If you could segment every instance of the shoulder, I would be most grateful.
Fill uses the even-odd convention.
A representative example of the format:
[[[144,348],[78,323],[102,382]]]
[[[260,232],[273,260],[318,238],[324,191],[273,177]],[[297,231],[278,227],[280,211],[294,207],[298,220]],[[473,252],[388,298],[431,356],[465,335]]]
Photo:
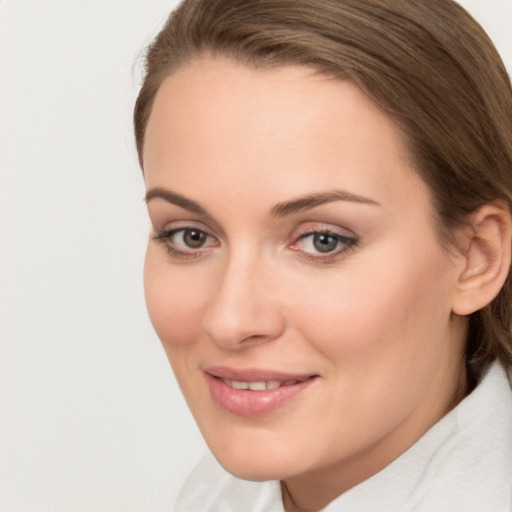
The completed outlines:
[[[175,503],[174,512],[239,512],[243,510],[250,510],[256,512],[283,512],[279,482],[255,482],[238,479],[225,471],[211,454],[206,454],[187,479]]]

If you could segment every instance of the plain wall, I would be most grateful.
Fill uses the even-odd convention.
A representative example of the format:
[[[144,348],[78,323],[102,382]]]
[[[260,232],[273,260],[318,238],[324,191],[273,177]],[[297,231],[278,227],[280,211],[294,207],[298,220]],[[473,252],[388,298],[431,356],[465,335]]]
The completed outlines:
[[[151,327],[145,310],[142,282],[142,265],[149,226],[143,202],[144,185],[134,148],[131,124],[132,107],[141,77],[135,62],[139,52],[156,32],[175,2],[160,0],[74,0],[0,0],[0,491],[1,512],[134,512],[171,511],[176,494],[205,447],[175,383],[163,351]],[[494,39],[509,67],[512,71],[512,0],[466,0],[462,2],[477,17]]]

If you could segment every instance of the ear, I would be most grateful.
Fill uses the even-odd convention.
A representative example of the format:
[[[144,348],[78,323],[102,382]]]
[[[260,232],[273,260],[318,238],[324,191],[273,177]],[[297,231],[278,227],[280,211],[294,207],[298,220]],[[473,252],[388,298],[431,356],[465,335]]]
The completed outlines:
[[[508,275],[511,262],[512,222],[510,213],[504,206],[493,204],[489,204],[479,208],[471,219],[472,227],[466,233],[467,239],[465,243],[466,250],[463,261],[463,269],[459,277],[452,303],[452,311],[459,315],[468,315],[488,305],[499,293]]]

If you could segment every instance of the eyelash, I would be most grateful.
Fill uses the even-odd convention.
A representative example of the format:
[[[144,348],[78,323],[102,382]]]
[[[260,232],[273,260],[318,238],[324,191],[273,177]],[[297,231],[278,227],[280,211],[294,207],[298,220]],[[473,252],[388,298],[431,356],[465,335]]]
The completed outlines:
[[[153,239],[164,246],[168,252],[172,257],[185,259],[188,258],[192,259],[201,257],[208,248],[201,247],[196,249],[192,248],[189,250],[181,250],[175,247],[172,243],[172,238],[179,233],[183,231],[183,236],[187,231],[192,232],[197,232],[209,238],[215,239],[205,231],[194,226],[184,226],[177,228],[168,230],[164,230],[153,235]]]
[[[297,237],[295,241],[288,248],[301,253],[302,257],[311,261],[328,263],[336,259],[346,252],[356,247],[358,243],[358,239],[354,237],[349,237],[340,234],[328,228],[323,228],[316,230],[310,229]],[[178,228],[162,231],[153,235],[153,239],[164,246],[168,252],[172,257],[184,259],[193,259],[201,257],[210,247],[200,247],[196,249],[191,247],[189,250],[179,250],[172,242],[172,238],[182,231],[184,236],[187,232],[195,232],[214,240],[216,239],[205,231],[194,226],[184,226]],[[303,242],[309,237],[314,237],[316,236],[325,236],[333,238],[336,242],[337,248],[333,251],[313,253],[302,250],[296,246]],[[341,244],[341,248],[337,247]]]
[[[301,252],[303,257],[309,260],[325,263],[328,263],[340,257],[348,251],[355,248],[358,243],[358,239],[355,237],[349,237],[336,232],[328,228],[322,228],[313,230],[310,229],[306,232],[298,236],[295,242],[290,246],[293,250]],[[299,243],[304,242],[308,237],[325,236],[335,239],[337,248],[331,251],[323,253],[319,252],[315,253],[308,252],[297,247]]]

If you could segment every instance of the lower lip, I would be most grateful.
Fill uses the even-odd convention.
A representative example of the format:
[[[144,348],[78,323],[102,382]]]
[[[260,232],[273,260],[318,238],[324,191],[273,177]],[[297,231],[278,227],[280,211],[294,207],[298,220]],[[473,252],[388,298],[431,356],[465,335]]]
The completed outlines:
[[[292,385],[284,386],[274,389],[257,391],[247,390],[239,390],[227,385],[220,379],[207,374],[208,384],[212,398],[221,408],[228,412],[242,416],[252,417],[270,413],[283,406],[289,401],[305,390],[317,378],[310,378]]]

